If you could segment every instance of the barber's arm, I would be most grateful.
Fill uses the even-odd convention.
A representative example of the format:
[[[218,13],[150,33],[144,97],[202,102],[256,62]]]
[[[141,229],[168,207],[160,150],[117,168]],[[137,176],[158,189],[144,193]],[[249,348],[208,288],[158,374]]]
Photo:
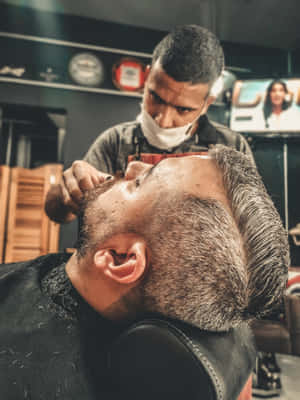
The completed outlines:
[[[78,160],[73,162],[72,166],[64,171],[60,183],[51,186],[46,197],[45,210],[49,218],[58,223],[66,223],[74,220],[77,216],[79,209],[80,202],[84,192],[91,189],[104,182],[110,175],[106,173],[99,171],[87,162],[82,160]]]
[[[99,135],[88,151],[83,160],[74,161],[71,167],[65,170],[60,183],[51,186],[46,197],[45,210],[50,219],[59,223],[65,223],[70,222],[76,218],[78,213],[80,201],[85,190],[91,189],[97,185],[103,183],[106,178],[115,172],[114,165],[114,161],[117,157],[116,140],[115,138],[116,134],[115,129],[111,128]]]

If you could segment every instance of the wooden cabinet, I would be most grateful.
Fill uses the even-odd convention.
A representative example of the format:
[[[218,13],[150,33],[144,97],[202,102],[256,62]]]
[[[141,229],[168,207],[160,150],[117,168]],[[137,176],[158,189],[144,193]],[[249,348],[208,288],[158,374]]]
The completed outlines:
[[[10,171],[9,167],[5,165],[0,165],[0,263],[3,262],[3,258],[5,238],[6,225],[7,215],[8,197],[9,193]]]
[[[61,174],[62,169],[62,165],[58,164],[49,164],[38,168],[32,169],[26,169],[18,167],[10,169],[9,177],[7,185],[6,208],[7,212],[4,221],[5,231],[2,239],[0,235],[0,245],[2,248],[2,262],[8,263],[31,259],[50,252],[55,252],[58,250],[59,230],[59,225],[51,221],[44,212],[44,203],[47,192],[51,184],[57,182]],[[0,179],[0,208],[6,204],[2,200],[2,191],[5,198],[4,191],[2,188],[5,184],[4,178],[5,174],[1,172]],[[2,166],[1,170],[6,171],[7,167]]]

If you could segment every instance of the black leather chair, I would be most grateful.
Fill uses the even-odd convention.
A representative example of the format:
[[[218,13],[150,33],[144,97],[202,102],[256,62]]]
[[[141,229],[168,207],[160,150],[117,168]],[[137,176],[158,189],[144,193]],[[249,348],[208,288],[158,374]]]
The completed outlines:
[[[238,396],[252,371],[255,361],[256,351],[251,331],[246,325],[233,329],[226,333],[216,333],[203,331],[183,323],[168,319],[153,318],[138,322],[121,335],[114,344],[109,354],[109,369],[116,398],[136,400],[183,400],[235,400]]]

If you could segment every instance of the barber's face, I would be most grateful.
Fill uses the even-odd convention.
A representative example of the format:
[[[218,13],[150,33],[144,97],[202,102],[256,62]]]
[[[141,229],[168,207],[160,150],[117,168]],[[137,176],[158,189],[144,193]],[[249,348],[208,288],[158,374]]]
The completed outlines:
[[[277,83],[275,84],[274,84],[270,92],[270,98],[272,105],[276,106],[280,106],[283,104],[286,93],[282,84],[278,83]]]
[[[151,68],[145,84],[143,104],[146,110],[161,128],[173,128],[185,125],[193,121],[199,116],[206,113],[207,110],[214,98],[208,95],[209,91],[209,86],[205,83],[201,83],[192,85],[190,82],[177,82],[163,71],[158,60]]]
[[[192,194],[204,199],[208,198],[218,200],[229,210],[230,209],[223,185],[222,180],[222,174],[216,166],[213,160],[197,156],[189,156],[187,157],[166,159],[162,161],[154,166],[138,162],[134,162],[130,163],[126,171],[124,179],[119,180],[114,184],[110,184],[108,189],[99,195],[92,204],[93,212],[89,212],[90,218],[99,214],[108,216],[97,223],[97,231],[106,231],[107,225],[113,225],[123,231],[130,225],[134,226],[155,211],[152,204],[156,204],[164,197],[174,193],[181,193]],[[94,223],[91,218],[90,223]]]

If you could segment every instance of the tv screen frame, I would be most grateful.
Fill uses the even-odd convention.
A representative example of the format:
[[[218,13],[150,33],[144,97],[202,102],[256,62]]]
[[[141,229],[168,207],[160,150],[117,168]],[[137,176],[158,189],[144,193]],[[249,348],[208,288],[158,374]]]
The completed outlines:
[[[264,135],[276,134],[297,136],[300,135],[300,78],[283,78],[279,79],[257,79],[237,80],[234,85],[233,89],[231,110],[230,123],[230,128],[235,131],[245,133],[256,133]]]

